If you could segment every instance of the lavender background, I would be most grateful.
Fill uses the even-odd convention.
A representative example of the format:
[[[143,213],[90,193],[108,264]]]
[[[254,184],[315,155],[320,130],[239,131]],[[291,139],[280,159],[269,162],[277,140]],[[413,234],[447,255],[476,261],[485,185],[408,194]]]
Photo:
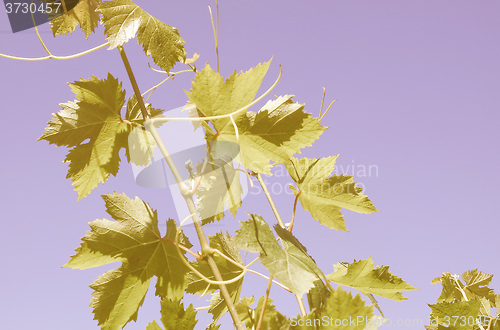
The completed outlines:
[[[263,84],[263,91],[276,77],[281,63],[285,75],[273,94],[295,93],[296,100],[307,104],[308,111],[318,115],[323,85],[327,90],[327,100],[339,99],[323,122],[331,127],[314,146],[304,151],[304,155],[318,157],[340,154],[339,163],[351,175],[353,163],[358,179],[381,212],[371,215],[361,215],[345,211],[349,233],[331,231],[321,226],[299,207],[294,232],[305,244],[324,272],[330,272],[334,262],[372,257],[376,264],[390,265],[393,272],[420,290],[403,294],[410,299],[403,302],[378,299],[383,311],[391,319],[419,319],[427,323],[429,310],[427,303],[434,303],[441,287],[429,283],[443,271],[457,273],[476,268],[496,275],[491,286],[500,291],[498,255],[499,154],[498,150],[500,47],[498,43],[500,2],[491,0],[347,1],[234,1],[221,1],[220,38],[221,73],[226,77],[235,68],[245,70],[273,57],[272,66]],[[59,110],[57,103],[74,99],[65,83],[94,75],[103,79],[108,71],[122,80],[127,91],[131,91],[118,52],[102,50],[81,58],[65,61],[21,62],[0,58],[2,126],[0,171],[2,179],[0,194],[2,208],[0,310],[2,329],[98,329],[88,304],[92,290],[87,286],[103,271],[117,265],[82,271],[61,268],[88,229],[87,221],[106,216],[100,194],[116,191],[139,196],[158,210],[162,220],[174,212],[169,191],[140,188],[135,184],[130,166],[123,162],[119,174],[79,203],[66,174],[67,166],[61,163],[67,150],[36,141],[52,114]],[[215,65],[212,32],[207,5],[214,2],[190,1],[138,1],[138,4],[162,20],[177,27],[186,41],[189,55],[198,52],[201,56],[197,66],[202,67],[207,61]],[[46,55],[32,30],[12,34],[3,8],[0,12],[0,53],[30,57]],[[87,42],[79,30],[70,37],[52,38],[48,25],[42,25],[42,36],[55,55],[69,55],[101,44],[104,40],[102,27]],[[184,104],[192,75],[184,74],[160,88],[151,100],[154,106],[169,110]],[[140,46],[134,40],[125,46],[143,91],[165,78],[148,68]],[[159,302],[149,293],[137,323],[128,324],[127,329],[143,329],[153,319],[159,320]],[[256,210],[271,223],[274,218],[262,195],[249,194],[236,220],[246,220],[245,210]],[[276,287],[270,292],[280,311],[291,317],[299,314],[295,299]],[[243,294],[259,297],[264,294],[266,281],[249,274]],[[283,216],[289,221],[294,198],[283,192],[275,197]],[[290,182],[285,177],[267,178],[276,193]],[[226,227],[212,226],[209,231],[237,229],[237,222],[227,218]],[[371,164],[372,175],[357,172]],[[194,301],[196,306],[209,305],[203,299]],[[206,324],[207,317],[200,320],[199,325]]]

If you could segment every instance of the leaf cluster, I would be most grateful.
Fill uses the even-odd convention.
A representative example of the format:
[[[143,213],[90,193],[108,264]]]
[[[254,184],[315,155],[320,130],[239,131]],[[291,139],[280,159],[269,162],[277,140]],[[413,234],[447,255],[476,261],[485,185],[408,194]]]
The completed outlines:
[[[431,309],[430,325],[425,328],[429,330],[450,329],[471,329],[475,330],[492,329],[496,330],[500,329],[500,295],[488,286],[494,276],[475,269],[464,272],[461,276],[452,274],[448,272],[442,273],[441,277],[436,278],[431,282],[434,284],[441,283],[442,287],[442,291],[435,304],[429,305]]]
[[[257,96],[272,61],[262,63],[244,72],[235,72],[225,79],[207,63],[203,70],[197,70],[193,59],[186,60],[185,43],[176,28],[160,21],[129,0],[83,0],[51,22],[54,35],[72,33],[79,24],[87,38],[101,22],[110,50],[118,48],[135,92],[127,99],[121,82],[110,73],[104,80],[94,77],[69,83],[76,100],[60,104],[61,110],[54,114],[40,138],[58,146],[67,146],[69,151],[64,161],[69,164],[67,178],[71,179],[80,201],[99,185],[118,173],[121,149],[125,149],[126,161],[143,166],[149,165],[156,147],[163,145],[154,130],[170,119],[163,117],[163,111],[144,103],[123,48],[128,41],[136,36],[145,53],[167,74],[177,62],[189,66],[195,74],[190,90],[186,92],[189,103],[194,107],[189,116],[204,130],[207,154],[201,163],[187,162],[189,176],[178,181],[184,198],[197,208],[192,212],[202,252],[192,252],[192,245],[174,218],[166,221],[166,235],[160,235],[157,212],[140,199],[116,193],[102,196],[108,213],[112,220],[98,219],[89,223],[90,229],[65,267],[84,269],[120,262],[120,266],[99,276],[90,287],[94,290],[91,305],[96,319],[102,330],[120,329],[136,319],[152,279],[156,279],[155,294],[161,299],[161,322],[152,321],[146,329],[193,329],[197,323],[195,306],[184,307],[182,300],[186,293],[197,295],[211,294],[209,311],[214,317],[208,329],[219,329],[218,320],[228,311],[236,313],[247,328],[280,329],[324,329],[313,324],[315,319],[326,317],[348,318],[352,315],[362,316],[366,320],[374,319],[373,306],[342,287],[350,287],[367,296],[379,311],[381,310],[373,295],[395,300],[404,300],[402,292],[416,289],[389,271],[388,266],[375,266],[371,259],[335,264],[332,274],[325,274],[290,227],[284,227],[276,209],[277,225],[252,212],[234,234],[220,232],[205,239],[202,225],[225,218],[227,209],[235,218],[242,203],[241,179],[271,175],[275,164],[284,164],[294,185],[289,185],[297,201],[317,221],[330,229],[347,231],[342,209],[368,214],[378,211],[351,176],[332,174],[338,156],[319,158],[296,158],[304,148],[312,146],[327,128],[291,95],[274,96],[257,110],[249,109],[268,94]],[[241,297],[244,276],[258,259],[270,276],[253,271],[298,297],[307,296],[310,312],[292,319],[276,310],[268,291],[252,308],[255,298]],[[248,265],[241,257],[242,252],[256,254],[256,259]],[[484,293],[482,288],[469,286],[470,294]],[[498,304],[489,293],[484,298],[491,304]],[[365,329],[361,324],[348,329]],[[271,195],[266,198],[274,206]]]

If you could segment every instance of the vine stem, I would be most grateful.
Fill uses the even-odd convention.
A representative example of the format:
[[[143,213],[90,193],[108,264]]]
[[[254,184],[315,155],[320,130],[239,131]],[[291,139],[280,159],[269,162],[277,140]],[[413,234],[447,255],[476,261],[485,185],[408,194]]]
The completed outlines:
[[[283,222],[281,218],[274,202],[271,195],[268,190],[266,185],[260,173],[258,175],[257,173],[257,178],[266,196],[275,216],[280,226],[284,229],[286,229],[286,227]],[[299,295],[295,294],[300,311],[303,317],[307,315],[307,313],[302,299]]]
[[[192,216],[193,221],[200,243],[202,255],[206,260],[216,280],[222,282],[223,279],[219,270],[211,254],[212,250],[203,231],[202,224],[193,200],[184,181],[163,142],[154,124],[154,121],[150,119],[148,114],[141,94],[138,85],[123,47],[119,46],[118,48],[139,105],[144,118],[145,118],[144,125],[147,130],[151,133],[157,145],[169,167],[178,185],[188,207],[189,211]],[[236,329],[241,330],[245,329],[238,315],[232,299],[226,286],[221,283],[219,287],[221,295],[225,302],[232,318]]]

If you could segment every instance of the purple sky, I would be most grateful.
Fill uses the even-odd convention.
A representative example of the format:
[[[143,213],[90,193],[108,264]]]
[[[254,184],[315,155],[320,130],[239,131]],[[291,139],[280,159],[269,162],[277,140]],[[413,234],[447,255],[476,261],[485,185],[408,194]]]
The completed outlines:
[[[428,321],[428,303],[435,303],[441,287],[429,283],[443,271],[459,273],[476,268],[495,275],[492,286],[500,291],[500,267],[498,263],[498,212],[500,175],[499,136],[500,47],[498,39],[500,2],[491,0],[391,1],[220,1],[220,50],[221,72],[225,77],[235,70],[245,70],[272,57],[273,61],[263,85],[263,91],[274,81],[282,64],[284,75],[274,94],[295,94],[297,102],[305,102],[308,111],[318,115],[323,85],[327,91],[327,101],[339,99],[323,122],[331,127],[314,146],[303,153],[311,158],[340,154],[338,162],[344,170],[353,164],[367,193],[381,212],[371,215],[360,215],[345,211],[348,233],[332,231],[320,225],[299,207],[294,231],[326,274],[332,272],[334,262],[372,257],[377,265],[390,265],[390,270],[420,290],[403,294],[409,298],[406,302],[394,302],[380,297],[379,302],[387,317]],[[123,162],[117,179],[113,178],[79,203],[69,180],[65,179],[67,166],[61,163],[67,151],[37,141],[52,113],[60,110],[57,104],[74,98],[66,83],[94,75],[103,79],[109,71],[122,81],[130,96],[131,92],[118,52],[102,50],[81,58],[66,61],[21,62],[0,58],[0,80],[3,121],[0,171],[3,180],[0,190],[3,212],[2,238],[0,242],[2,269],[0,280],[2,327],[6,329],[98,329],[88,306],[92,289],[87,287],[100,273],[116,265],[83,271],[61,269],[88,228],[87,222],[106,216],[100,194],[116,191],[139,196],[158,210],[161,220],[175,213],[168,191],[141,188],[135,184],[130,166]],[[162,21],[177,27],[187,43],[188,54],[199,53],[198,68],[209,62],[215,67],[212,31],[207,7],[212,1],[136,1]],[[45,56],[33,30],[11,34],[6,12],[0,12],[0,53],[30,57]],[[103,43],[103,28],[99,29],[87,42],[79,30],[71,36],[53,39],[46,23],[41,28],[42,36],[55,55],[70,55]],[[156,108],[171,109],[184,104],[192,75],[186,74],[161,87],[150,100]],[[141,49],[134,39],[125,47],[143,91],[162,80],[164,76],[149,69]],[[247,220],[244,211],[256,211],[272,224],[275,220],[262,195],[249,195],[236,220]],[[159,303],[149,294],[136,324],[128,324],[128,329],[144,329],[148,322],[158,317]],[[289,316],[298,315],[296,301],[276,287],[270,292],[280,311]],[[290,194],[278,193],[276,200],[283,217],[289,221],[293,204]],[[250,274],[247,282],[259,290],[244,289],[244,295],[264,295],[266,282]],[[285,178],[266,179],[277,193],[291,181]],[[237,229],[237,221],[226,218],[227,230]],[[371,165],[372,175],[357,172]],[[208,305],[203,299],[194,301],[196,306]],[[215,226],[208,230],[214,232],[223,227]]]

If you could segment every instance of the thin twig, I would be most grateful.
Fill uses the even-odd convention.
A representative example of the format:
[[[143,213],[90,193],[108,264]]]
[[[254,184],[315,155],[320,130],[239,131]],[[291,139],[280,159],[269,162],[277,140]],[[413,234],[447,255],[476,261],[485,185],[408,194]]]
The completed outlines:
[[[178,242],[167,237],[164,237],[160,239],[163,240],[164,240],[176,245],[181,249],[195,257],[198,261],[202,260],[202,256],[194,252],[188,248]]]
[[[218,0],[216,0],[216,22],[214,25],[214,21],[211,7],[209,5],[209,9],[211,20],[213,31],[215,42],[216,57],[217,67],[217,72],[219,72],[219,52],[218,48],[219,30],[219,11]]]
[[[246,272],[251,273],[257,275],[268,280],[271,278],[263,274],[258,272],[251,269],[247,269],[249,270]],[[273,279],[272,282],[277,285],[279,286],[286,291],[290,293],[292,292],[289,288],[280,283]]]
[[[294,202],[292,217],[288,230],[291,232],[292,232],[294,224],[296,213],[296,209],[299,196],[300,195],[302,191],[299,191],[296,196]]]
[[[261,312],[256,328],[256,330],[260,330],[262,326],[263,321],[265,312],[267,305],[267,303],[272,285],[273,281],[273,275],[270,275],[266,291],[264,298],[263,304]]]
[[[266,196],[274,214],[278,222],[281,227],[286,229],[286,227],[283,222],[270,193],[269,192],[265,183],[260,173],[257,173],[257,178]]]
[[[321,121],[328,112],[332,106],[337,100],[333,100],[323,114],[318,120]]]
[[[34,13],[31,13],[31,15],[34,27],[35,30],[38,38],[42,46],[50,57],[52,55],[51,53],[45,44],[40,34],[34,18]]]
[[[282,75],[282,70],[280,65],[280,72],[278,77],[272,86],[264,93],[252,102],[233,112],[228,114],[212,116],[202,117],[175,118],[155,118],[151,120],[154,122],[162,123],[170,121],[207,121],[220,119],[227,118],[233,115],[235,115],[246,110],[261,100],[273,90],[276,86],[280,80]]]
[[[149,92],[151,92],[145,101],[147,103],[150,98],[152,95],[156,90],[156,89],[167,81],[172,78],[173,79],[175,75],[186,72],[192,72],[192,70],[183,70],[178,72],[172,73],[170,73],[168,77],[164,79],[159,83],[149,89],[140,95],[144,96],[143,97]]]
[[[17,60],[24,61],[40,61],[52,59],[57,60],[65,60],[72,59],[88,54],[92,52],[103,48],[109,45],[109,43],[106,43],[101,45],[85,51],[83,52],[67,56],[62,56],[50,55],[43,57],[34,58],[30,58],[14,56],[3,54],[0,53],[0,57]]]
[[[319,115],[318,117],[321,117],[323,109],[324,102],[326,93],[326,90],[324,86],[323,89],[323,93],[321,105]]]

